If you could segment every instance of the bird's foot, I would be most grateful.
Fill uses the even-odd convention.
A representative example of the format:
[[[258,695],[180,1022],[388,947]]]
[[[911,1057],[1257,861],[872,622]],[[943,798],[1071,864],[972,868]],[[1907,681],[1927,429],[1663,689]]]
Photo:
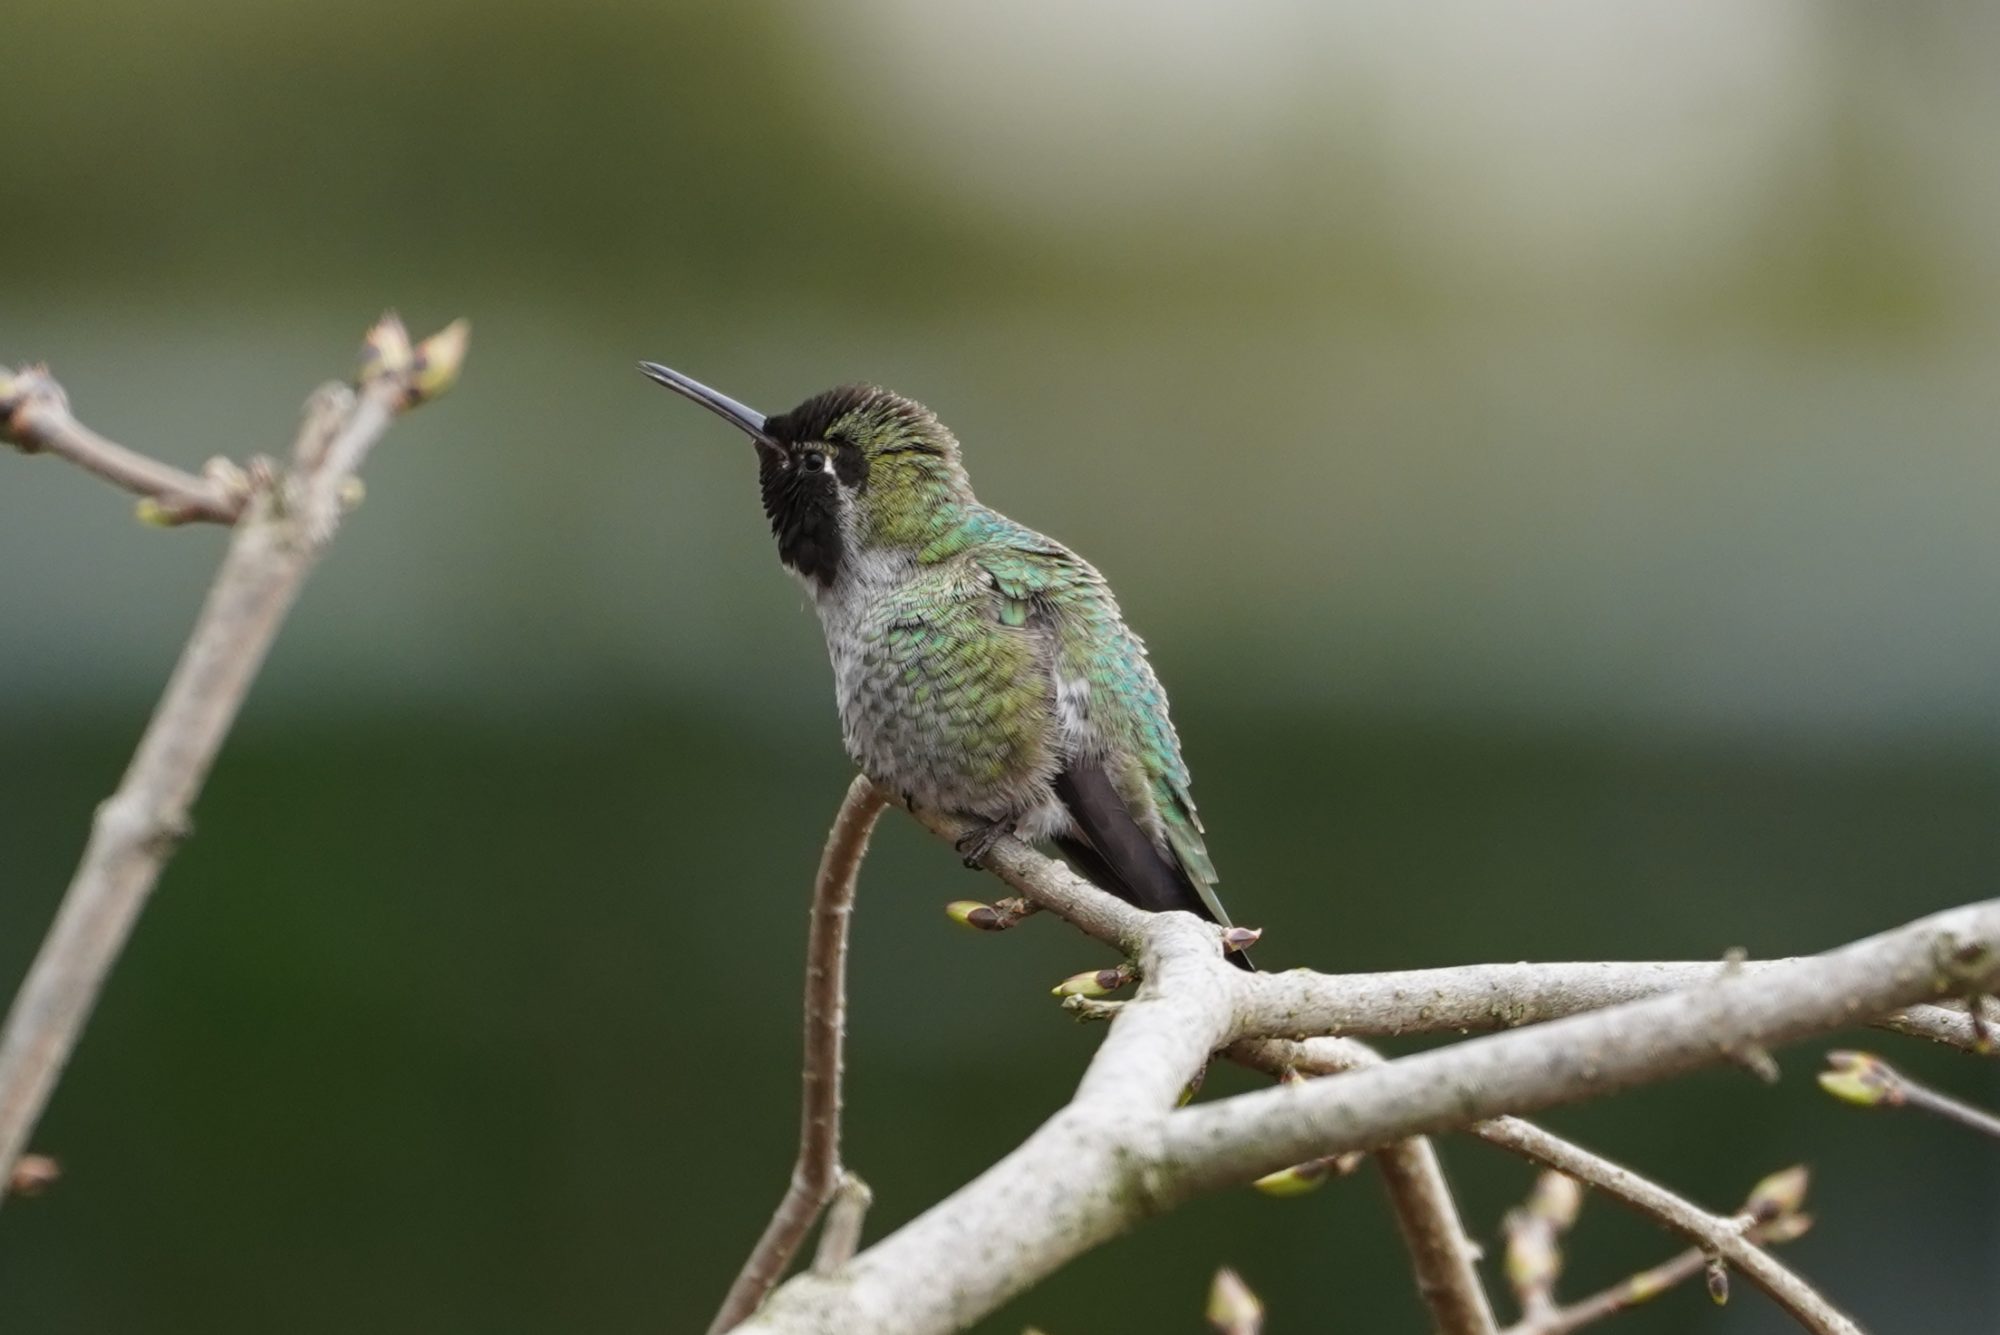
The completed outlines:
[[[1016,829],[1016,822],[1011,818],[982,823],[956,841],[954,846],[961,855],[964,865],[971,870],[981,868],[987,855],[999,840],[1014,833]]]

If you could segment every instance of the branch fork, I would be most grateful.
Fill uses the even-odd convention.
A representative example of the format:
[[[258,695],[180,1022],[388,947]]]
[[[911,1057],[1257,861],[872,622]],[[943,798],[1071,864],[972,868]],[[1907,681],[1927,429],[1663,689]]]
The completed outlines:
[[[393,314],[373,327],[365,360],[356,389],[327,386],[309,398],[287,472],[260,458],[243,468],[216,461],[195,476],[102,437],[75,418],[67,395],[45,366],[0,372],[0,438],[29,454],[55,454],[140,497],[140,517],[167,525],[201,521],[231,526],[231,541],[186,647],[117,790],[97,811],[82,860],[0,1032],[0,1182],[18,1187],[21,1155],[111,970],[172,851],[187,834],[194,802],[273,640],[335,528],[358,469],[397,415],[448,390],[466,351],[467,328],[461,320],[415,348]]]

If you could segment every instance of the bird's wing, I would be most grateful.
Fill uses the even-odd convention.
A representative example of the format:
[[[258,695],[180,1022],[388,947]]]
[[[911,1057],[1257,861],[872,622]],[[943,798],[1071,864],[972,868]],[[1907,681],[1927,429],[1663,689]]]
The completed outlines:
[[[1001,623],[1035,629],[1048,637],[1047,655],[1060,722],[1070,743],[1070,754],[1056,781],[1057,792],[1088,844],[1100,875],[1108,871],[1118,884],[1106,886],[1148,910],[1183,909],[1226,925],[1229,921],[1214,888],[1217,878],[1189,790],[1189,776],[1163,691],[1146,658],[1143,642],[1125,625],[1109,586],[1092,566],[1057,543],[1025,530],[1011,541],[982,550],[978,561],[993,583]]]

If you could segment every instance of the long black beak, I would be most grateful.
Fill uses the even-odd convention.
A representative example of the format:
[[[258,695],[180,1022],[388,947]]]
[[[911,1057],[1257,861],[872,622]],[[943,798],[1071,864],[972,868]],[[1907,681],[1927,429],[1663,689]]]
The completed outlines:
[[[697,403],[733,424],[760,444],[774,446],[778,444],[766,429],[767,416],[664,365],[643,361],[638,364],[641,371],[656,382]]]

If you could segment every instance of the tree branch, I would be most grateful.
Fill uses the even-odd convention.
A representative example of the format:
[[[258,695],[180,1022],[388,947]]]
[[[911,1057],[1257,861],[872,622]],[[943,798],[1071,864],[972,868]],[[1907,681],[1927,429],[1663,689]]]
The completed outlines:
[[[1190,1193],[1245,1180],[1306,1157],[1375,1147],[1390,1140],[1608,1093],[1743,1056],[1747,1052],[1847,1026],[1929,997],[1990,991],[2000,973],[2000,901],[1988,901],[1935,915],[1824,954],[1723,974],[1702,986],[1423,1052],[1334,1081],[1279,1088],[1188,1109],[1168,1125],[1160,1170]],[[1244,1034],[1279,1030],[1296,1019],[1272,1014],[1266,976],[1245,975]]]
[[[1447,1335],[1469,1332],[1490,1335],[1498,1328],[1489,1300],[1473,1264],[1479,1252],[1465,1232],[1435,1147],[1428,1138],[1418,1137],[1395,1143],[1373,1154],[1385,1184],[1397,1223],[1410,1257],[1419,1293],[1430,1312],[1434,1329]]]
[[[2000,972],[2000,901],[1951,911],[1819,956],[1748,969],[1714,966],[1699,986],[1399,1059],[1340,1078],[1258,1092],[1174,1111],[1177,1094],[1213,1051],[1241,1037],[1302,1031],[1270,976],[1245,974],[1222,961],[1218,931],[1186,914],[1144,915],[1012,840],[1001,840],[988,859],[989,868],[1030,899],[1137,957],[1144,979],[1138,998],[1121,1006],[1075,1097],[1014,1151],[958,1192],[863,1252],[833,1276],[800,1276],[779,1288],[745,1331],[908,1335],[953,1330],[978,1319],[1070,1258],[1198,1192],[1233,1185],[1306,1158],[1382,1146],[1506,1113],[1586,1098],[1758,1052],[1768,1045],[1858,1023],[1925,999],[1988,993]],[[964,833],[961,822],[918,813],[921,821],[950,840]]]
[[[1826,1055],[1831,1069],[1818,1074],[1818,1082],[1829,1093],[1856,1106],[1907,1106],[1930,1113],[1992,1139],[2000,1140],[2000,1116],[1940,1092],[1901,1072],[1872,1053],[1838,1049]]]
[[[1692,1241],[1703,1254],[1720,1257],[1773,1299],[1804,1328],[1818,1335],[1862,1335],[1861,1328],[1748,1236],[1760,1221],[1750,1212],[1727,1219],[1712,1214],[1642,1176],[1515,1117],[1501,1117],[1473,1128],[1480,1137],[1600,1190],[1628,1204]]]
[[[1666,961],[1486,964],[1358,974],[1332,975],[1305,970],[1259,975],[1257,1006],[1271,1016],[1271,1033],[1346,1034],[1362,1038],[1424,1033],[1486,1031],[1519,1027],[1698,987],[1729,977],[1756,978],[1797,963],[1796,959],[1761,961]],[[1986,1051],[1969,1014],[1965,1011],[1926,1003],[1879,1016],[1856,1015],[1856,1024],[1871,1024],[1973,1051]]]
[[[246,477],[231,464],[212,468],[208,476],[198,476],[151,458],[101,436],[72,416],[66,392],[44,366],[36,365],[11,375],[0,369],[0,436],[25,453],[46,453],[60,457],[187,520],[234,524],[251,497]]]
[[[189,476],[114,445],[76,425],[60,388],[44,370],[0,377],[0,419],[9,442],[59,454],[189,516],[236,522],[229,547],[178,664],[116,792],[99,807],[81,862],[0,1034],[0,1181],[6,1181],[54,1088],[107,976],[174,847],[187,832],[189,812],[240,706],[303,582],[331,539],[348,481],[399,411],[440,394],[454,379],[465,348],[462,322],[414,349],[392,315],[371,330],[360,390],[325,386],[309,400],[288,471],[261,460],[243,475],[243,499],[233,516],[201,509],[221,494],[188,487]]]
[[[1578,1181],[1591,1185],[1689,1238],[1711,1255],[1718,1252],[1713,1235],[1718,1227],[1734,1228],[1744,1247],[1752,1247],[1756,1227],[1773,1223],[1782,1215],[1797,1220],[1795,1202],[1780,1208],[1763,1206],[1756,1191],[1743,1213],[1731,1220],[1719,1220],[1637,1174],[1517,1117],[1505,1116],[1475,1123],[1466,1129],[1478,1137]],[[1289,1070],[1305,1075],[1333,1075],[1387,1064],[1379,1054],[1354,1040],[1340,1037],[1321,1037],[1298,1041],[1263,1039],[1238,1040],[1223,1053],[1241,1064],[1264,1071]],[[1846,1331],[1855,1329],[1802,1280],[1762,1252],[1743,1267],[1748,1275],[1790,1311],[1794,1300],[1803,1303],[1807,1329]],[[1551,1305],[1533,1304],[1540,1309],[1526,1314],[1519,1331],[1572,1330],[1595,1309],[1556,1309]],[[1617,1293],[1625,1306],[1634,1301],[1629,1281],[1590,1301],[1601,1308]],[[1831,1312],[1834,1325],[1813,1325],[1807,1317],[1825,1322]],[[1760,1190],[1781,1179],[1775,1176],[1759,1184]],[[1550,1224],[1559,1222],[1560,1211],[1551,1211]],[[1658,1270],[1684,1264],[1680,1257]],[[1738,1257],[1725,1249],[1720,1253],[1734,1262]],[[1700,1271],[1701,1256],[1688,1273]]]
[[[858,872],[887,796],[863,775],[851,783],[828,837],[814,884],[807,951],[800,1144],[790,1183],[771,1219],[708,1329],[714,1335],[730,1330],[756,1309],[785,1271],[810,1228],[841,1184],[840,1127],[848,940]],[[852,1226],[858,1236],[867,1188],[860,1186]],[[827,1253],[829,1267],[845,1260],[836,1249]],[[850,1236],[844,1244],[850,1255],[856,1239]]]
[[[1371,1156],[1381,1173],[1400,1232],[1410,1254],[1414,1279],[1438,1332],[1497,1331],[1491,1306],[1474,1264],[1480,1253],[1462,1224],[1434,1145],[1420,1136],[1379,1150]],[[1359,1066],[1381,1064],[1385,1059],[1369,1047],[1349,1038],[1322,1038],[1304,1041],[1252,1039],[1235,1041],[1220,1053],[1237,1063],[1289,1081],[1343,1072]],[[1333,1168],[1333,1156],[1324,1156],[1305,1167],[1304,1177],[1315,1185]],[[1257,1184],[1266,1189],[1267,1178]]]
[[[1699,1247],[1693,1247],[1575,1302],[1546,1309],[1507,1328],[1503,1335],[1564,1335],[1650,1301],[1667,1290],[1709,1270],[1712,1258]],[[1746,1235],[1754,1242],[1783,1241],[1799,1235],[1811,1223],[1804,1215],[1793,1215],[1786,1222],[1753,1226]]]
[[[1250,975],[1271,1036],[1337,1034],[1364,1037],[1480,1032],[1525,1026],[1695,987],[1728,976],[1754,976],[1798,962],[1794,959],[1480,964],[1354,974],[1330,974],[1301,969]],[[1146,927],[1147,914],[1099,890],[1060,863],[1040,855],[1016,839],[996,843],[984,866],[1038,908],[1048,909],[1083,932],[1131,956]],[[1966,1009],[1925,1002],[1878,1015],[1857,1015],[1856,1021],[1985,1055],[1993,1049]],[[970,821],[917,809],[912,816],[949,844],[972,829]],[[2000,1031],[2000,1007],[1982,999],[1984,1022]]]

